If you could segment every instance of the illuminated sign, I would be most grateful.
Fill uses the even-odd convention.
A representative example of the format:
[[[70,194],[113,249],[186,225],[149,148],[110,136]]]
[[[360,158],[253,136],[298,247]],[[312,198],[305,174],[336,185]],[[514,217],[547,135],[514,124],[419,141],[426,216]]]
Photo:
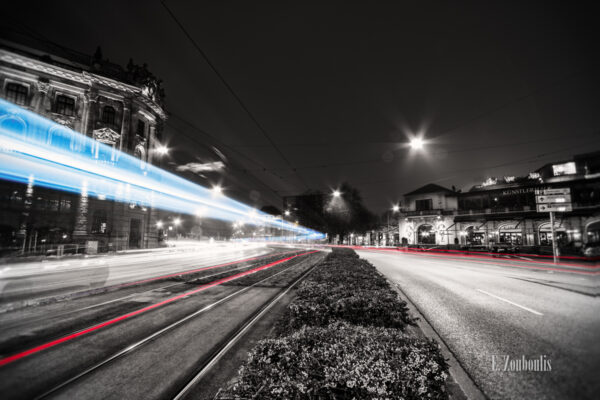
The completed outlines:
[[[558,164],[552,165],[553,173],[554,177],[555,176],[569,175],[576,174],[576,166],[575,162],[566,162],[568,163]]]

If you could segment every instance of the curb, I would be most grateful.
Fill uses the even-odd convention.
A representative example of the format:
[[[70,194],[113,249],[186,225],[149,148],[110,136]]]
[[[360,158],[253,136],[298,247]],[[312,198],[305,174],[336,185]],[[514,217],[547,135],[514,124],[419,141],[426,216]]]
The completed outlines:
[[[449,398],[455,400],[487,400],[488,398],[477,386],[459,362],[443,340],[406,294],[402,290],[398,284],[389,280],[384,274],[384,276],[391,286],[398,294],[401,299],[405,302],[412,316],[417,318],[416,322],[417,326],[409,326],[409,330],[411,330],[417,335],[433,339],[437,342],[444,357],[448,360],[449,368],[449,374],[452,379],[448,384]]]

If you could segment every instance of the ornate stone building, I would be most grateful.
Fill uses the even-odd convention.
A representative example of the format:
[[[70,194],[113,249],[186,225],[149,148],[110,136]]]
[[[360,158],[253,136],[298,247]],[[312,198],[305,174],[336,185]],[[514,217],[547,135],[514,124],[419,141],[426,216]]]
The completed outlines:
[[[166,118],[163,102],[164,96],[160,81],[149,72],[145,66],[137,66],[130,62],[125,69],[103,58],[99,48],[92,57],[61,48],[55,53],[0,41],[0,97],[149,163],[158,164],[160,155],[155,150],[160,144],[163,124]],[[27,252],[57,244],[87,244],[92,252],[97,244],[98,250],[153,247],[157,245],[156,211],[134,203],[124,204],[98,198],[87,198],[87,194],[76,195],[8,182],[0,182],[2,192],[0,231],[2,247]]]

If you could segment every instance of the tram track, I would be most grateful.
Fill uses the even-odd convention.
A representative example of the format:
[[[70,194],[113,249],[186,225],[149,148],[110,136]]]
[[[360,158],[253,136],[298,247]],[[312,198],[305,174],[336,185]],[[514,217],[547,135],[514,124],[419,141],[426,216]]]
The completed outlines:
[[[270,310],[291,290],[308,275],[314,270],[318,263],[314,263],[312,267],[306,271],[289,285],[271,299],[262,307],[258,310],[239,327],[236,331],[231,333],[227,339],[223,344],[214,349],[213,353],[208,357],[198,366],[197,370],[175,395],[171,398],[174,400],[182,400],[187,398],[192,392],[197,385],[217,364],[222,357],[246,334],[248,330]]]
[[[64,390],[84,378],[93,374],[117,360],[136,352],[165,334],[173,331],[199,316],[222,305],[243,294],[259,287],[271,279],[284,274],[294,268],[298,264],[294,262],[291,265],[274,273],[270,273],[251,284],[235,290],[216,300],[158,329],[153,331],[144,337],[126,345],[118,351],[112,353],[108,356],[68,378],[63,380],[57,384],[51,385],[49,389],[44,390],[42,394],[38,394],[28,398],[46,398],[61,394]],[[250,269],[216,281],[210,284],[203,283],[200,287],[211,287],[225,284],[250,275],[258,275],[262,271],[269,268],[245,266],[229,270],[229,272],[246,268]],[[272,263],[272,267],[314,252],[304,252]],[[179,299],[187,298],[193,294],[194,290],[175,296]],[[189,285],[191,282],[182,282],[168,285]],[[287,288],[281,290],[285,291],[298,282],[300,278],[298,278]],[[264,312],[265,308],[261,307],[254,315]],[[276,301],[271,298],[268,303],[273,305]],[[246,326],[249,320],[245,320],[242,326]],[[204,275],[203,280],[209,278]]]

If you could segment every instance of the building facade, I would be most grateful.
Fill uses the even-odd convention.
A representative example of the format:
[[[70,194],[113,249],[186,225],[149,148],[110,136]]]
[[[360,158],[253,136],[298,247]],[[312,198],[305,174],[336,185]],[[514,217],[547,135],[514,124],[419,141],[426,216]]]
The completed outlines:
[[[406,194],[398,228],[404,244],[429,246],[452,245],[464,247],[497,249],[507,247],[549,252],[554,239],[564,253],[581,254],[587,247],[600,246],[600,152],[575,156],[572,160],[548,164],[525,177],[505,177],[501,179],[491,178],[463,193],[432,184],[428,185]],[[555,188],[570,188],[573,211],[557,212],[554,227],[556,239],[552,237],[549,214],[545,212],[538,212],[536,206],[536,191]]]
[[[64,50],[58,55],[8,42],[0,42],[0,97],[114,148],[134,156],[147,163],[159,163],[158,154],[155,150],[160,143],[163,124],[167,118],[162,103],[164,95],[159,82],[145,67],[136,66],[131,62],[123,68],[104,59],[99,48],[93,57]],[[37,252],[61,244],[85,245],[90,252],[97,251],[152,247],[157,246],[156,211],[134,203],[125,204],[98,198],[88,198],[86,193],[74,194],[36,187],[34,181],[27,185],[1,181],[0,245],[7,252],[18,250],[22,253]],[[0,124],[9,120],[11,115],[0,116]]]

